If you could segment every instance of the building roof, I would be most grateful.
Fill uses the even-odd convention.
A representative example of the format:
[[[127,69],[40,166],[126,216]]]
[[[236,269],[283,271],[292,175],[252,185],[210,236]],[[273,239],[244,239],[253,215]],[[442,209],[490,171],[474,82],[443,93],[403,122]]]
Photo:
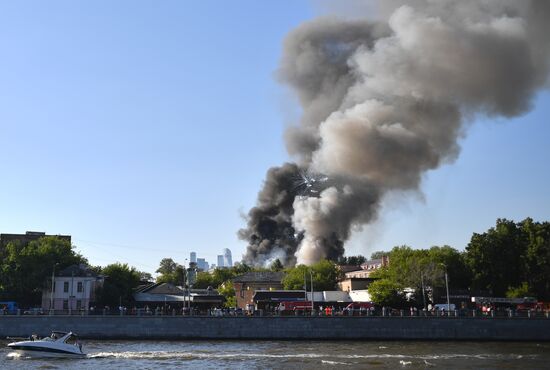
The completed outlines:
[[[90,267],[84,264],[74,264],[56,273],[56,276],[61,277],[97,277],[98,275],[97,273],[90,269]]]
[[[136,292],[152,294],[156,294],[179,295],[183,294],[183,290],[172,284],[168,283],[153,283],[148,285],[142,286],[137,288]]]
[[[359,265],[339,265],[338,268],[341,273],[345,273],[355,271],[360,270],[363,268]]]
[[[134,292],[134,299],[138,302],[182,302],[191,299],[191,301],[196,303],[203,302],[210,302],[219,303],[223,302],[225,298],[214,289],[191,289],[190,292],[170,283],[151,283],[151,284],[139,286]]]
[[[249,272],[236,277],[231,281],[239,283],[280,283],[285,275],[285,273],[283,272],[261,271],[263,272]]]

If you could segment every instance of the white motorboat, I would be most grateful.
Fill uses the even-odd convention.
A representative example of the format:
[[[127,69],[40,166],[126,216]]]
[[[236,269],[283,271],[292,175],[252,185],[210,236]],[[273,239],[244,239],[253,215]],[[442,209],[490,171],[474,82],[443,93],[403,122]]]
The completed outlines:
[[[22,356],[31,357],[49,357],[72,358],[77,358],[87,356],[82,351],[82,346],[78,341],[77,336],[71,332],[65,332],[53,331],[51,336],[40,339],[35,335],[33,335],[27,340],[10,343],[6,346]]]

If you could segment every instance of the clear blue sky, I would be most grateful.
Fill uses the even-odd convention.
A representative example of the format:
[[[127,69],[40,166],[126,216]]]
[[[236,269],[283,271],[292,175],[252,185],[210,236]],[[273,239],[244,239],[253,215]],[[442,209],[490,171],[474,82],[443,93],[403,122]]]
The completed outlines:
[[[246,246],[236,238],[236,231],[245,224],[241,217],[253,205],[267,169],[288,159],[281,137],[288,117],[296,114],[295,104],[274,77],[284,36],[298,24],[320,13],[309,1],[250,1],[225,2],[215,1],[93,1],[13,1],[0,4],[0,233],[23,233],[28,230],[71,235],[78,250],[96,266],[121,261],[153,274],[162,258],[171,257],[182,264],[192,250],[213,263],[224,247],[232,249],[234,260],[239,260]],[[355,236],[349,245],[349,254],[364,254],[402,244],[420,248],[443,243],[463,250],[473,232],[484,232],[499,216],[519,220],[529,216],[537,220],[550,220],[549,138],[550,94],[538,95],[532,113],[513,120],[485,120],[472,125],[462,143],[462,154],[456,162],[428,174],[423,185],[424,197],[394,195],[384,208],[380,221]]]

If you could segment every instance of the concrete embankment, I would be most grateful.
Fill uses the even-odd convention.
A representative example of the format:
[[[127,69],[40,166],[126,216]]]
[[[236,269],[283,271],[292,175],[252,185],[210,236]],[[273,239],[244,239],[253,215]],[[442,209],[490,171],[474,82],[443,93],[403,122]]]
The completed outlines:
[[[0,316],[0,338],[8,336],[27,336],[33,332],[41,336],[49,335],[52,330],[72,331],[85,338],[110,339],[271,339],[278,340],[301,339],[332,340],[496,340],[519,341],[550,341],[550,319],[534,319],[462,318],[388,317],[200,317],[180,317],[162,316],[140,317],[98,316]]]

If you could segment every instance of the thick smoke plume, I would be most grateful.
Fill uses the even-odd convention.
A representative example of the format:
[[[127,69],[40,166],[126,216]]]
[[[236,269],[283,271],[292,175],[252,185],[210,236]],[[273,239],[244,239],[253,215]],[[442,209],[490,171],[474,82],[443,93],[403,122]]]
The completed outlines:
[[[344,245],[354,226],[360,226],[375,220],[383,196],[390,191],[417,190],[424,173],[456,158],[459,152],[458,140],[465,132],[465,125],[478,115],[513,117],[526,112],[535,93],[547,83],[549,65],[550,1],[538,1],[437,1],[424,0],[397,4],[381,3],[387,13],[387,19],[376,21],[323,18],[303,24],[289,34],[285,41],[279,76],[295,93],[303,109],[302,121],[287,130],[285,139],[289,153],[296,158],[297,163],[270,169],[256,206],[249,211],[247,228],[240,231],[240,237],[250,243],[243,261],[254,264],[263,264],[278,257],[287,265],[298,263],[312,264],[322,258],[336,259],[344,254]],[[294,179],[303,171],[324,174],[330,179],[317,194],[302,195],[295,191]]]

